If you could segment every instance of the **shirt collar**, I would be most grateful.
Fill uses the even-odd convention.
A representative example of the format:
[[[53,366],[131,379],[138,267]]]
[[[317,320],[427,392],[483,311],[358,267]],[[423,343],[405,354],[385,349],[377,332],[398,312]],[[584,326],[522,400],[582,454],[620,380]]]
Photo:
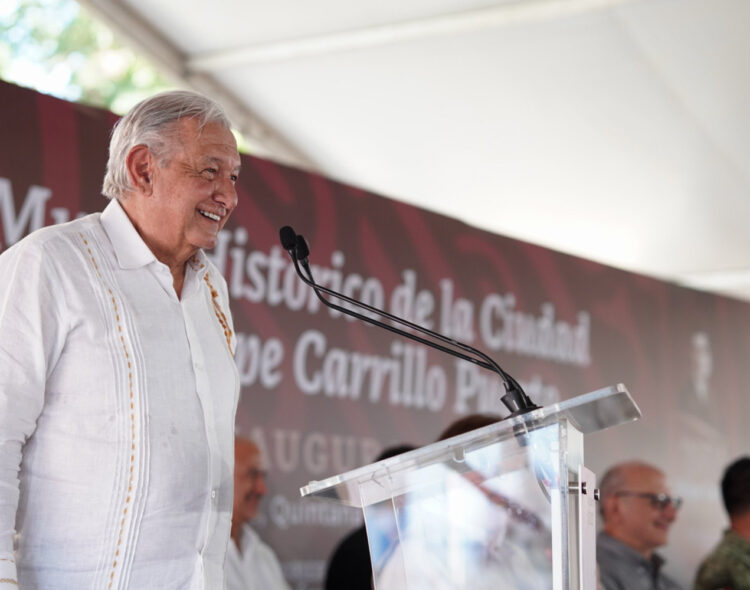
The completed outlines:
[[[597,538],[597,543],[612,551],[617,553],[621,559],[627,559],[631,561],[647,565],[652,571],[658,574],[665,563],[665,559],[660,555],[653,551],[650,559],[645,558],[643,555],[625,543],[617,539],[602,531]]]
[[[143,240],[118,200],[112,199],[101,215],[101,223],[112,245],[120,267],[124,269],[133,269],[145,266],[153,262],[158,262],[154,254]],[[198,278],[202,279],[208,269],[208,258],[202,250],[198,250],[194,256],[188,261],[188,267],[194,271]]]
[[[199,249],[188,261],[187,265],[194,270],[198,278],[202,279],[206,273],[208,269],[208,259],[206,255],[202,249]]]
[[[251,526],[249,522],[245,522],[242,527],[242,547],[243,553],[247,553],[252,550],[254,550],[257,545],[259,541],[258,535]]]
[[[101,223],[112,245],[120,267],[124,269],[133,269],[148,265],[157,259],[140,236],[118,200],[112,199],[101,215]]]

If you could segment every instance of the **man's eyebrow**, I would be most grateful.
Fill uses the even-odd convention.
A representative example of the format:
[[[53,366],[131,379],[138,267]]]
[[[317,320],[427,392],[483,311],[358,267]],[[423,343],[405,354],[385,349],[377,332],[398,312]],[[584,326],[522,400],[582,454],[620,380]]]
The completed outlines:
[[[225,163],[225,159],[221,157],[217,156],[206,155],[201,159],[205,163],[219,164],[220,165]],[[241,169],[241,163],[240,163],[233,167],[232,168],[233,172],[238,173]]]

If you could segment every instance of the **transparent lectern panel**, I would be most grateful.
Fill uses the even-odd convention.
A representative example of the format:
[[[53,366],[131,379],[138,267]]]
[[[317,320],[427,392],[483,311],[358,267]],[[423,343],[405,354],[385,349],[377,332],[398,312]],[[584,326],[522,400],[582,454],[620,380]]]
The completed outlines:
[[[588,553],[577,525],[580,516],[579,469],[583,464],[583,438],[586,434],[637,419],[641,414],[624,385],[618,384],[521,415],[320,481],[314,481],[299,490],[303,496],[324,498],[364,509],[377,590],[434,590],[535,589],[569,590],[582,587],[582,580],[591,579],[584,568],[596,558]]]
[[[363,502],[376,590],[480,590],[553,588],[553,563],[560,564],[559,541],[567,522],[552,507],[561,505],[560,491],[567,492],[568,474],[560,447],[561,435],[566,429],[557,423],[464,452],[460,448],[443,460],[412,469],[391,498],[370,504]]]
[[[532,411],[527,414],[510,419],[388,459],[319,481],[313,481],[300,489],[301,495],[334,500],[347,505],[361,507],[380,502],[391,496],[403,492],[404,474],[417,467],[443,460],[442,455],[457,446],[468,445],[472,448],[490,443],[500,438],[512,438],[518,430],[531,430],[541,428],[549,424],[566,421],[584,435],[637,419],[641,414],[624,385],[619,384]]]

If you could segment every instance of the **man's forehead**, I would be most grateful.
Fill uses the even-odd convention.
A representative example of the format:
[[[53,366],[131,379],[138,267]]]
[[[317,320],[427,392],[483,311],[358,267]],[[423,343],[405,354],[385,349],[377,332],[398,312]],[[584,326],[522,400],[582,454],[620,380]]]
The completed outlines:
[[[231,130],[220,122],[210,122],[203,124],[197,119],[193,117],[185,117],[177,120],[175,139],[185,146],[199,147],[205,150],[218,149],[215,157],[223,157],[225,151],[239,162],[239,157],[236,140]]]
[[[651,487],[666,488],[666,483],[664,474],[660,470],[644,465],[627,467],[623,474],[626,487],[632,488],[635,487]]]
[[[235,442],[235,461],[239,463],[261,463],[262,459],[259,447],[252,441],[247,439],[246,439],[237,439]]]

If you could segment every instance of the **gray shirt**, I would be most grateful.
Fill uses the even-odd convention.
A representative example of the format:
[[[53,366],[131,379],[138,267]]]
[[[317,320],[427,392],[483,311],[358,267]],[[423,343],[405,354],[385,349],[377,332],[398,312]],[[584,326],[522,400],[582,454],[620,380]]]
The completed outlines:
[[[649,560],[627,545],[603,532],[597,536],[597,559],[601,584],[603,590],[683,590],[680,585],[661,571],[664,561],[659,555],[653,554]]]

